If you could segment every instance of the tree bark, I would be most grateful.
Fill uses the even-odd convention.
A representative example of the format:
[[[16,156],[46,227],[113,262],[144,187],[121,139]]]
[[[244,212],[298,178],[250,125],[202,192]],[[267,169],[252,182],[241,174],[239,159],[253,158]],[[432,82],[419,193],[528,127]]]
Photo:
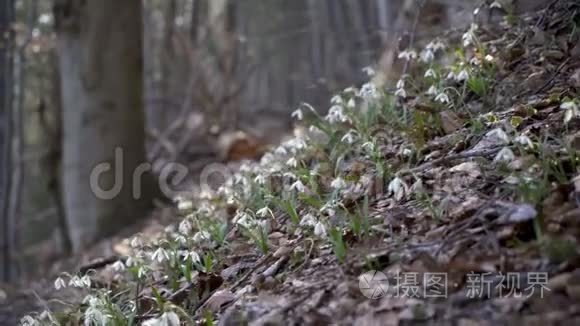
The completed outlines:
[[[140,174],[139,165],[145,162],[145,146],[144,115],[142,101],[142,10],[140,1],[101,0],[97,1],[75,0],[55,0],[54,11],[62,95],[63,117],[63,194],[65,214],[74,251],[79,251],[100,238],[108,235],[144,216],[151,205],[151,198],[155,193],[151,173]]]
[[[12,136],[13,84],[13,53],[14,49],[12,25],[14,21],[14,1],[2,1],[0,8],[0,281],[10,281],[13,277],[13,243],[9,240],[13,239],[12,235],[15,231],[12,227],[12,216],[10,216],[11,204],[11,188],[12,144]]]

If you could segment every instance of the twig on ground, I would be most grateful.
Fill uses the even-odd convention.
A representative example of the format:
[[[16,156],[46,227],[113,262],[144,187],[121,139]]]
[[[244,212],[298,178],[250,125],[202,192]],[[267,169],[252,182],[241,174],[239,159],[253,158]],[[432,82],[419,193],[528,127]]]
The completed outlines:
[[[429,168],[442,164],[457,160],[475,157],[482,157],[495,154],[501,150],[505,146],[497,146],[497,147],[482,149],[484,150],[472,151],[466,151],[461,153],[449,155],[443,157],[423,164],[419,166],[414,168],[404,169],[397,172],[398,175],[407,174],[412,174],[416,173],[421,172]]]

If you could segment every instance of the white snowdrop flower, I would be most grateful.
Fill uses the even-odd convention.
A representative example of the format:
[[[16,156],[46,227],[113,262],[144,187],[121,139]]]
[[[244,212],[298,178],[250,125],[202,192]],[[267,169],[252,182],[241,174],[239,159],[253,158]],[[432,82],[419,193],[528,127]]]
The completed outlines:
[[[290,172],[285,172],[283,175],[283,177],[291,179],[297,179],[297,177],[294,173]]]
[[[287,150],[283,146],[279,146],[275,149],[274,153],[278,155],[283,156],[288,154]]]
[[[80,279],[82,287],[86,288],[90,288],[91,286],[91,280],[89,275],[85,275]]]
[[[51,313],[47,310],[43,310],[38,317],[39,320],[53,321],[52,322],[56,323],[56,322],[52,317]]]
[[[173,237],[175,241],[182,245],[186,245],[187,243],[187,238],[182,234],[174,234]]]
[[[434,52],[430,49],[424,49],[420,54],[420,60],[425,63],[429,63],[432,62],[435,57]]]
[[[486,137],[495,138],[504,143],[507,144],[510,142],[510,139],[506,132],[503,129],[499,128],[495,128],[487,133],[486,136]]]
[[[394,95],[398,97],[405,98],[407,97],[407,93],[406,92],[403,88],[400,88],[396,90]]]
[[[380,96],[379,90],[377,88],[373,83],[367,83],[363,84],[358,94],[357,95],[362,98],[366,100],[371,100],[378,99]]]
[[[356,87],[353,87],[352,86],[345,88],[343,91],[343,93],[348,94],[353,94],[353,95],[357,93],[358,91]]]
[[[26,315],[20,319],[20,325],[25,326],[40,326],[41,324],[40,322],[31,316],[30,315]]]
[[[448,96],[445,92],[442,92],[436,95],[438,96],[435,97],[435,101],[445,104],[451,103],[450,102],[450,100]]]
[[[473,11],[473,15],[476,16],[478,15],[481,9],[482,8],[478,7]]]
[[[128,257],[127,258],[126,263],[125,263],[127,267],[132,267],[136,265],[137,263],[137,262],[134,257],[130,256]]]
[[[341,139],[341,143],[342,142],[349,144],[353,144],[356,140],[358,138],[358,134],[355,130],[351,130],[345,134]]]
[[[250,215],[244,212],[238,212],[235,217],[236,224],[238,224],[244,227],[248,228],[250,227],[254,224],[252,219]]]
[[[404,148],[402,151],[402,155],[406,157],[412,156],[410,155],[413,153],[411,149],[407,148]]]
[[[290,190],[295,190],[302,193],[306,191],[306,188],[304,184],[299,180],[297,180],[291,185]]]
[[[422,180],[419,178],[417,178],[417,179],[413,184],[410,189],[410,192],[413,193],[422,193],[424,190],[424,188]]]
[[[533,148],[534,146],[533,142],[532,141],[528,136],[524,135],[519,135],[514,139],[514,143],[515,142],[528,148]]]
[[[433,95],[431,96],[439,94],[439,92],[436,86],[435,85],[431,85],[429,89],[427,90],[426,94],[429,95]]]
[[[151,259],[159,263],[163,263],[165,261],[169,261],[170,259],[169,253],[163,248],[161,247],[159,247],[156,251],[151,254]]]
[[[340,190],[346,188],[347,186],[346,182],[340,177],[336,177],[331,183],[330,187],[336,190]]]
[[[187,211],[193,209],[193,202],[190,200],[179,200],[178,203],[177,207],[179,211]]]
[[[259,174],[254,178],[254,182],[260,185],[264,185],[266,182],[266,178],[263,174]]]
[[[262,220],[258,221],[257,225],[264,233],[268,233],[270,230],[270,221],[268,220]]]
[[[292,111],[291,117],[296,119],[297,120],[302,120],[303,118],[303,113],[301,109],[298,109],[293,112]]]
[[[563,102],[560,106],[561,109],[566,110],[564,117],[564,122],[567,123],[571,121],[574,117],[580,116],[580,111],[578,105],[578,104],[573,101],[566,101],[568,102]]]
[[[476,24],[471,24],[470,28],[469,29],[466,33],[464,33],[462,37],[463,45],[465,47],[467,47],[473,44],[474,44],[476,38],[475,36],[475,32],[478,28],[478,25]]]
[[[74,275],[69,281],[69,286],[80,288],[90,288],[91,281],[88,275],[82,276],[84,277],[79,277],[78,275]]]
[[[498,1],[494,1],[490,6],[490,8],[496,8],[501,9],[502,7],[502,6]]]
[[[287,159],[286,165],[290,167],[296,168],[298,166],[298,162],[296,158],[295,157],[291,157],[288,161]]]
[[[123,261],[119,260],[118,260],[111,266],[113,270],[119,273],[124,271],[126,268],[125,262],[124,264]]]
[[[405,83],[404,79],[400,79],[397,81],[396,88],[400,89],[403,88],[404,88],[405,84]]]
[[[425,72],[424,77],[427,78],[431,77],[435,78],[436,77],[436,73],[434,69],[430,68]]]
[[[480,66],[481,64],[481,60],[479,58],[475,57],[474,57],[468,62],[472,65],[476,66]]]
[[[451,71],[447,74],[446,79],[449,80],[455,80],[456,78],[456,74],[452,71]]]
[[[399,59],[404,59],[407,61],[409,61],[417,58],[417,54],[416,51],[412,50],[406,50],[401,52],[400,52],[398,56]]]
[[[250,173],[252,170],[252,166],[248,163],[244,163],[239,167],[239,171],[243,173]]]
[[[373,67],[369,66],[365,67],[361,70],[369,77],[373,77],[377,74],[376,73]]]
[[[351,98],[347,103],[347,105],[346,105],[348,109],[354,109],[356,107],[356,103],[354,99],[355,98]]]
[[[257,215],[263,218],[267,217],[269,215],[273,215],[273,214],[270,208],[266,206],[256,211],[256,215]]]
[[[316,112],[315,108],[311,105],[305,102],[304,102],[300,104],[302,105],[301,106],[305,107],[306,108],[312,112],[316,113]]]
[[[209,232],[204,230],[203,230],[196,232],[193,237],[193,241],[198,244],[199,244],[211,241],[211,236]]]
[[[333,105],[329,110],[326,116],[325,115],[325,120],[326,120],[332,123],[337,122],[338,122],[342,119],[340,119],[343,114],[342,109],[343,111],[342,106],[337,105]]]
[[[502,162],[507,163],[511,162],[515,159],[515,155],[512,150],[508,147],[504,147],[501,151],[499,151],[494,159],[494,162]]]
[[[63,278],[59,277],[54,281],[54,286],[56,290],[59,290],[67,287],[67,285]]]
[[[304,215],[301,220],[299,224],[301,226],[310,226],[312,227],[316,225],[317,221],[315,217],[311,214],[309,213],[305,215]]]
[[[142,325],[145,326],[179,326],[180,324],[179,316],[174,312],[169,311],[171,312],[166,312],[159,317],[157,318],[153,318],[145,320]]]
[[[267,153],[263,155],[260,161],[260,164],[263,165],[269,165],[274,159],[274,155],[273,157],[272,153]]]
[[[191,223],[188,221],[190,220],[186,218],[179,224],[178,231],[183,234],[189,234],[192,228]]]
[[[468,79],[469,78],[469,74],[466,69],[464,69],[456,76],[455,80],[458,81],[463,81]]]
[[[319,221],[320,222],[317,222],[314,228],[314,234],[319,237],[326,237],[327,233],[326,228],[323,223]]]
[[[364,149],[368,152],[373,152],[375,149],[375,144],[373,142],[369,141],[361,145],[362,148]]]
[[[137,271],[137,277],[141,279],[141,278],[145,278],[147,275],[148,270],[147,267],[143,266],[140,266]]]
[[[496,59],[494,57],[488,54],[487,54],[484,59],[486,59],[484,60],[488,62],[492,62]]]
[[[183,261],[187,261],[190,257],[193,263],[201,263],[201,258],[199,254],[195,251],[184,251],[183,254]]]
[[[433,41],[428,44],[427,44],[426,48],[431,50],[434,52],[438,51],[439,50],[443,50],[447,47],[446,46],[442,41],[438,40],[434,41]]]
[[[283,165],[279,162],[275,162],[268,168],[268,172],[271,174],[275,173],[280,172],[283,170]]]
[[[573,101],[565,101],[567,102],[563,102],[560,106],[561,109],[567,110],[574,109],[578,109],[578,105]]]
[[[69,281],[68,286],[77,287],[82,287],[80,277],[78,275],[74,275]]]
[[[344,101],[341,95],[334,95],[331,99],[331,104],[336,105],[341,105],[345,102]]]
[[[322,213],[326,213],[329,216],[334,216],[336,213],[335,206],[336,208],[336,202],[332,201],[333,202],[328,202],[323,205],[320,209],[319,211]]]
[[[389,183],[388,188],[389,193],[394,195],[395,199],[398,201],[402,200],[406,194],[408,194],[409,190],[408,186],[406,184],[401,178],[397,177],[396,177]]]

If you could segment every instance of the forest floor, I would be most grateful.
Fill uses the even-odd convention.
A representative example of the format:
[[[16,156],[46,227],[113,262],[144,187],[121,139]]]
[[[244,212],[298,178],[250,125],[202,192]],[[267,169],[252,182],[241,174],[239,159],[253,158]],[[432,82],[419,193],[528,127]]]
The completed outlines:
[[[178,199],[178,210],[164,212],[179,221],[168,225],[157,223],[128,240],[108,242],[110,256],[100,248],[93,253],[108,257],[82,266],[79,272],[42,283],[32,307],[53,312],[28,316],[26,322],[74,324],[89,320],[97,323],[121,325],[142,324],[152,325],[203,324],[299,325],[303,324],[378,325],[423,324],[450,325],[541,325],[580,324],[580,29],[580,5],[569,1],[554,1],[546,10],[521,17],[506,17],[505,22],[446,36],[427,45],[423,51],[402,53],[410,59],[408,73],[398,84],[395,97],[369,84],[346,90],[332,99],[333,106],[325,118],[305,106],[293,116],[301,120],[295,136],[263,156],[260,162],[245,162],[237,167],[237,173],[217,191]],[[0,292],[0,315],[15,303],[21,291],[7,291],[7,297]],[[55,296],[53,286],[59,287],[58,301],[41,299]]]

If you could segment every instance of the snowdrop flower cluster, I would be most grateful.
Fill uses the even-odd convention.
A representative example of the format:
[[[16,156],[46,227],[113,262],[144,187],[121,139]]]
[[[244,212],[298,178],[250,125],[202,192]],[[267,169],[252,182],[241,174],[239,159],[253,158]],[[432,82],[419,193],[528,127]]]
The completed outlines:
[[[479,28],[477,24],[472,23],[468,31],[462,35],[462,39],[463,45],[464,47],[468,47],[476,42],[476,37],[475,33],[478,29]]]
[[[91,285],[91,281],[89,275],[85,275],[81,277],[82,276],[74,275],[69,281],[67,286],[79,288],[84,288],[88,289]],[[55,283],[55,289],[56,287],[56,281]],[[59,284],[62,285],[62,284],[63,283]]]
[[[423,62],[428,63],[432,62],[435,57],[436,52],[440,50],[442,50],[446,48],[445,44],[439,40],[435,40],[426,45],[426,47],[421,51],[420,56],[420,60]]]

